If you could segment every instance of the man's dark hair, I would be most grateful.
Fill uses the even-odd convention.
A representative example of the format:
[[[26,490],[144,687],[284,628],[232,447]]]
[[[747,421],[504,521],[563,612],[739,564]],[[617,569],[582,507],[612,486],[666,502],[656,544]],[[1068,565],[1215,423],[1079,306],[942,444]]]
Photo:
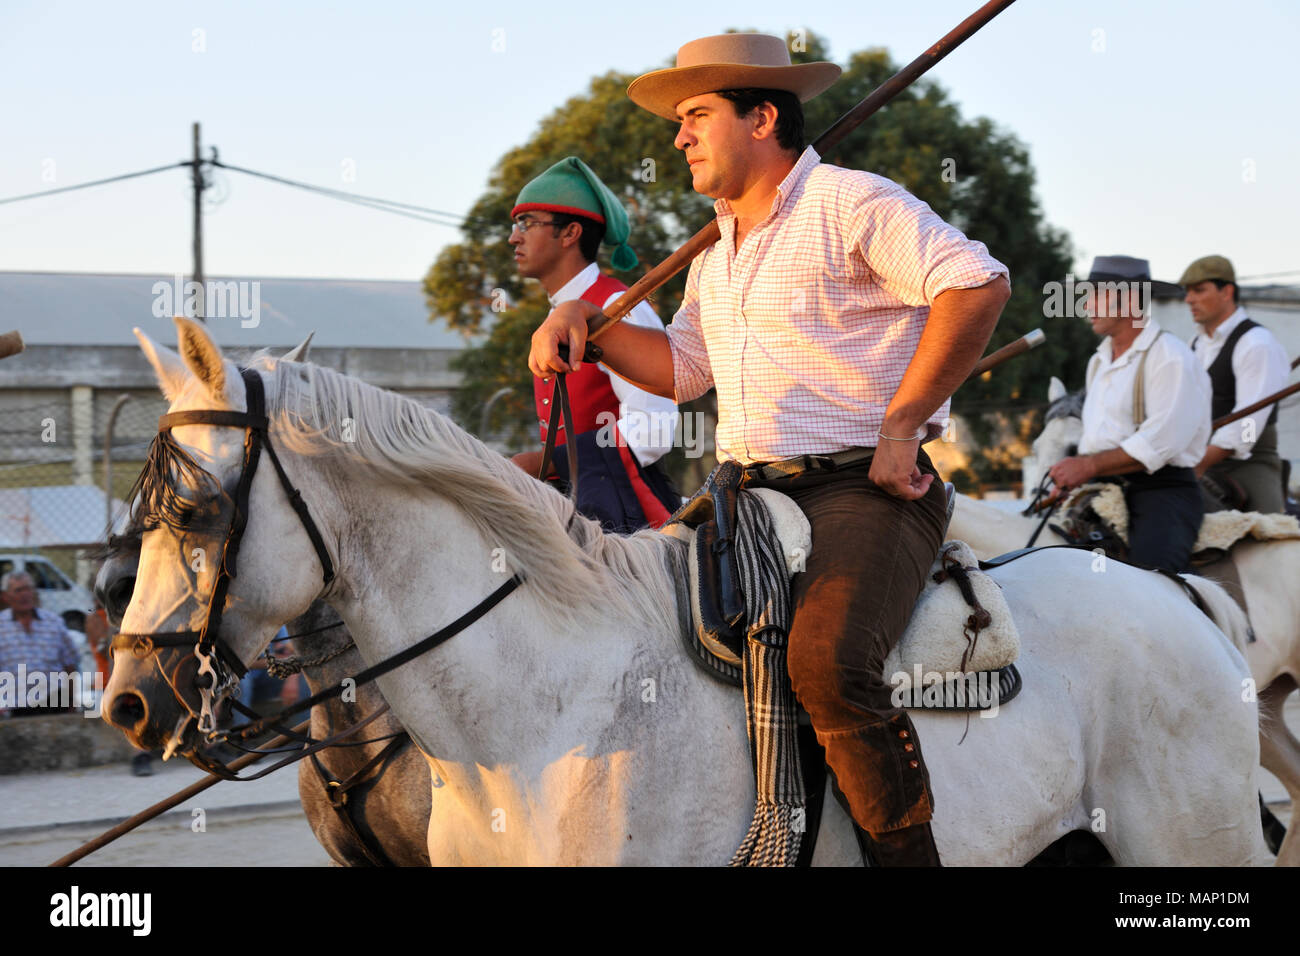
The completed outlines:
[[[1210,280],[1214,283],[1217,289],[1222,290],[1225,285],[1231,284],[1233,288],[1233,301],[1234,305],[1239,305],[1239,288],[1236,283],[1230,283],[1225,280],[1215,279]]]
[[[556,236],[571,223],[576,222],[583,228],[579,240],[579,250],[585,260],[590,263],[597,259],[599,247],[604,238],[606,230],[605,225],[589,218],[572,214],[555,212],[551,214]]]
[[[777,142],[784,150],[801,153],[805,145],[804,118],[802,106],[797,95],[786,91],[754,88],[742,88],[730,90],[718,91],[718,95],[730,101],[738,117],[745,117],[764,102],[769,102],[776,108],[778,115],[775,127]]]

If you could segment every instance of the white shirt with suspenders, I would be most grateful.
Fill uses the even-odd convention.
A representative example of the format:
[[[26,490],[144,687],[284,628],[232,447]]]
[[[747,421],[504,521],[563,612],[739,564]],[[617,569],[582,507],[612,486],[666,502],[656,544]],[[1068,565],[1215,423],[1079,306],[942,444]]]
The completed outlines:
[[[1119,447],[1143,465],[1148,475],[1167,465],[1190,468],[1198,464],[1205,452],[1211,432],[1211,391],[1208,375],[1190,348],[1163,330],[1155,319],[1149,318],[1138,337],[1118,359],[1112,359],[1113,341],[1105,337],[1090,360],[1086,374],[1087,390],[1082,414],[1083,432],[1078,448],[1079,454],[1091,454]]]

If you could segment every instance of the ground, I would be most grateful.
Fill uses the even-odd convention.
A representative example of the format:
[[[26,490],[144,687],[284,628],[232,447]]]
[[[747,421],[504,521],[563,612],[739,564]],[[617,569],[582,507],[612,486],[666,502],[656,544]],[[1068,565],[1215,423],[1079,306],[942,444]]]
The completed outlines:
[[[285,769],[258,781],[244,783],[222,782],[86,858],[79,866],[326,866],[331,860],[315,839],[299,804],[296,769]],[[203,775],[189,764],[176,759],[164,765],[155,759],[153,777],[132,777],[126,764],[53,772],[0,776],[0,866],[39,866],[48,864],[127,817],[199,780]],[[1292,814],[1285,790],[1271,774],[1265,774],[1263,793],[1273,812],[1290,827]],[[1300,734],[1300,695],[1293,694],[1286,709],[1286,721],[1293,731]]]

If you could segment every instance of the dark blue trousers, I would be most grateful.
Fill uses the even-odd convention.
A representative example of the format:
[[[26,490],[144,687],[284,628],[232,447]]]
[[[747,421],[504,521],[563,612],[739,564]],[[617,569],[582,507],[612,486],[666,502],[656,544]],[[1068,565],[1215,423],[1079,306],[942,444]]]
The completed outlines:
[[[1125,476],[1125,495],[1129,512],[1129,561],[1135,564],[1178,572],[1190,571],[1190,558],[1202,521],[1204,508],[1199,486],[1192,468],[1166,466],[1152,474],[1140,473]]]

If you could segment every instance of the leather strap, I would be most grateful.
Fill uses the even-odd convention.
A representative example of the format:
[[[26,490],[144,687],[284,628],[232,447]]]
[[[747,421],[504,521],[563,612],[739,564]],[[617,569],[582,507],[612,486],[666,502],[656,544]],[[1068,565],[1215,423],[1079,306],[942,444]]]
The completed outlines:
[[[413,645],[358,673],[353,679],[353,687],[361,686],[440,645],[477,621],[519,586],[524,579],[516,574],[477,605],[443,628]],[[286,717],[309,709],[317,704],[341,695],[347,688],[346,684],[340,683],[323,690],[276,713],[232,732],[231,736],[247,739],[258,736],[271,724],[282,720]]]
[[[550,415],[538,479],[545,482],[548,478],[562,415],[567,434],[565,443],[569,467],[570,499],[576,503],[577,499],[579,478],[576,435],[571,434],[574,425],[565,373],[556,373],[556,386],[554,391],[559,399],[552,402]],[[567,361],[567,346],[560,346],[560,353]]]
[[[811,471],[825,471],[832,472],[859,464],[872,458],[876,448],[854,448],[826,455],[804,455],[769,463],[754,464],[745,468],[746,479],[773,480],[792,477]]]
[[[1133,425],[1139,429],[1146,419],[1145,400],[1145,390],[1144,373],[1146,361],[1151,349],[1160,336],[1164,334],[1163,328],[1156,334],[1151,343],[1143,352],[1139,360],[1134,382],[1133,399]]]

